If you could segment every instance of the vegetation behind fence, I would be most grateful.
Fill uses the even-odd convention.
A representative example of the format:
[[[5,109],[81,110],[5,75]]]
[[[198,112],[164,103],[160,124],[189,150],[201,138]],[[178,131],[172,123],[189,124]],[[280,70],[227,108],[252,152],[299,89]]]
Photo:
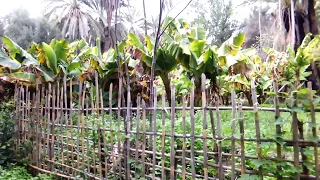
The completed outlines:
[[[90,87],[80,81],[76,83],[64,79],[54,84],[39,84],[35,87],[21,86],[17,85],[15,90],[16,110],[15,116],[17,137],[16,142],[16,151],[23,146],[33,147],[29,152],[25,152],[30,160],[29,166],[38,171],[48,173],[54,173],[61,177],[73,179],[81,178],[88,179],[142,179],[234,179],[240,177],[244,179],[262,177],[271,178],[292,177],[319,179],[319,158],[317,129],[319,128],[313,93],[310,82],[305,92],[300,92],[308,97],[309,106],[291,106],[291,108],[280,108],[281,104],[279,97],[277,82],[274,83],[274,91],[271,97],[274,102],[270,107],[260,107],[257,100],[254,79],[251,85],[253,107],[244,106],[242,96],[232,91],[231,101],[233,106],[221,108],[219,98],[205,87],[205,75],[202,75],[201,102],[201,107],[195,107],[195,85],[187,96],[183,97],[182,102],[178,104],[175,98],[175,87],[171,86],[171,104],[167,104],[165,92],[158,99],[155,92],[154,103],[147,103],[138,96],[136,107],[132,107],[130,92],[124,92],[123,82],[119,81],[118,97],[113,96],[113,88],[111,83],[108,100],[104,98],[103,92],[98,85],[98,78],[95,79],[95,86]],[[292,105],[300,103],[296,98],[292,98]],[[113,106],[114,98],[117,98],[116,106]]]

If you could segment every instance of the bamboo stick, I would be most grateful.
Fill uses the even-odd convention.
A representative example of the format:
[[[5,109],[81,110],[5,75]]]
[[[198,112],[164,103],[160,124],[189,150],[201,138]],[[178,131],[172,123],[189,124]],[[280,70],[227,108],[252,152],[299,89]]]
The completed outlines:
[[[96,93],[96,97],[95,101],[96,100],[95,104],[97,117],[98,123],[98,148],[99,164],[99,174],[101,180],[103,178],[102,171],[102,167],[101,158],[102,160],[101,151],[101,129],[100,124],[99,120],[100,121],[99,102],[99,91],[98,72],[93,73],[95,74],[95,87]]]
[[[202,74],[201,78],[201,82],[202,100],[202,106],[203,110],[202,110],[203,128],[203,136],[204,138],[203,143],[203,147],[204,155],[203,153],[204,158],[203,161],[204,161],[203,165],[204,175],[204,179],[208,179],[208,165],[207,146],[207,120],[206,115],[207,113],[206,108],[207,104],[206,99],[207,99],[206,94],[206,78],[204,74]]]
[[[195,123],[194,101],[195,97],[195,87],[194,78],[192,78],[192,86],[190,100],[190,113],[191,123],[190,121],[191,129],[190,135],[191,137],[191,161],[192,159],[191,163],[192,175],[192,179],[193,179],[197,178],[195,176],[196,173],[195,168],[195,163],[194,146],[195,141],[194,134],[195,136],[195,131],[194,127]]]
[[[107,144],[105,134],[106,134],[104,129],[106,128],[106,124],[104,116],[105,116],[105,113],[103,109],[104,105],[103,98],[103,93],[101,88],[100,90],[100,104],[101,114],[103,127],[101,131],[100,129],[101,133],[102,131],[101,135],[103,142],[103,144]],[[107,180],[108,178],[108,168],[106,164],[104,169],[105,173],[104,176]],[[105,155],[104,160],[105,160],[104,163],[107,164],[107,158]],[[105,149],[102,150],[105,151]],[[102,161],[101,157],[100,158]]]
[[[47,110],[47,149],[48,157],[51,161],[50,157],[51,159],[51,145],[50,141],[51,127],[50,122],[51,124],[51,114],[49,110]],[[52,97],[51,90],[51,83],[49,83],[48,88],[49,88],[49,92],[47,94],[47,103],[46,107],[51,107],[51,95]],[[48,170],[51,170],[51,165],[49,162]]]
[[[120,125],[121,111],[120,109],[122,101],[123,85],[122,78],[119,78],[119,82],[118,99],[118,103],[117,118],[118,122],[117,127],[118,132],[117,135],[117,139],[118,153],[119,155],[121,154],[120,149],[121,146],[120,141]],[[119,169],[121,170],[122,166],[122,159],[121,161],[122,157],[120,156],[118,158],[117,162],[118,160],[119,164]],[[121,175],[120,178],[119,176],[120,180],[122,179]],[[121,171],[120,170],[120,175],[122,173]]]
[[[319,166],[319,162],[318,145],[318,140],[317,131],[316,122],[316,118],[314,110],[313,96],[312,89],[312,82],[308,82],[307,86],[308,86],[309,91],[308,96],[309,94],[310,105],[311,117],[311,121],[313,125],[312,129],[312,133],[313,137],[316,142],[314,143],[314,147],[315,169],[315,175],[316,179],[319,179],[320,174],[319,176],[320,171]]]
[[[60,101],[60,83],[58,80],[56,87],[57,94],[56,95],[56,107],[55,105],[57,113],[56,115],[56,119],[55,117],[54,122],[57,122],[57,124],[61,124],[60,119],[61,119],[60,115],[61,111],[60,108],[61,110]],[[58,156],[57,160],[59,163],[60,158],[59,158],[61,153],[61,149],[60,148],[61,144],[59,142],[57,145],[58,149],[57,150],[57,156]],[[57,126],[56,128],[57,133],[55,134],[61,134],[60,129],[61,131],[62,126]],[[60,137],[55,137],[58,142],[61,141]],[[54,145],[55,147],[55,144]]]
[[[222,141],[221,124],[220,114],[219,105],[219,98],[217,94],[215,100],[216,110],[217,126],[218,148],[218,158],[219,156],[218,165],[218,178],[220,179],[224,179],[224,175],[223,170],[224,172],[222,165],[223,161],[222,163],[222,146],[221,139]]]
[[[275,80],[273,83],[274,90],[275,94],[274,100],[275,114],[275,123],[280,118],[279,103],[278,86],[278,82]],[[282,139],[281,126],[280,124],[276,124],[276,140],[280,140]],[[277,143],[277,158],[280,162],[282,158],[282,148],[280,143],[278,142]],[[277,166],[277,170],[280,172],[282,171],[282,167],[281,166]],[[282,179],[281,175],[278,173],[277,179]]]
[[[64,75],[63,80],[63,103],[62,108],[68,108],[68,104],[67,93],[68,93],[67,88],[67,82],[66,75]],[[68,135],[69,127],[68,116],[67,118],[68,114],[67,111],[65,111],[63,112],[64,116],[64,124],[66,125],[64,129],[66,134]],[[66,155],[67,159],[69,158],[68,149],[67,150]],[[64,157],[65,157],[63,152],[63,162],[65,162]],[[66,142],[69,143],[69,139],[67,137]]]
[[[86,153],[87,157],[90,157],[90,148],[91,150],[90,144],[90,140],[89,133],[90,135],[90,130],[93,130],[93,128],[91,129],[87,128],[90,126],[89,122],[89,118],[87,118],[85,122],[87,137],[86,138],[86,144],[87,148],[86,149]],[[89,96],[86,92],[85,97],[85,105],[87,109],[86,108],[86,113],[88,116],[89,112],[88,110],[89,104],[89,97],[87,96]],[[93,159],[88,159],[87,162],[86,167],[87,165],[87,171],[90,172],[90,166],[91,168],[90,164],[92,163],[89,161]],[[92,143],[93,145],[93,142]],[[84,152],[83,153],[84,155]]]
[[[23,103],[22,95],[22,91],[21,86],[20,88],[17,84],[16,88],[17,86],[17,93],[18,93],[16,101],[16,117],[17,121],[16,119],[17,125],[17,136],[16,153],[18,150],[18,148],[21,142],[22,139],[21,132],[22,134],[21,121],[24,117],[22,115],[23,113],[23,109],[21,112],[22,107],[21,103]]]
[[[215,124],[214,117],[212,110],[209,111],[211,125],[212,131],[212,137],[213,147],[213,151],[216,152],[216,156],[214,157],[215,161],[215,162],[217,165],[219,161],[218,152],[218,145],[217,141],[216,128]]]
[[[126,179],[129,179],[130,177],[130,169],[131,165],[130,160],[130,150],[129,152],[130,146],[130,142],[131,132],[130,134],[131,128],[131,110],[130,112],[131,104],[131,97],[130,86],[128,83],[126,106],[126,123],[125,121],[126,127],[126,137],[125,141],[126,143],[125,154],[126,152],[125,159],[126,175]]]
[[[152,147],[153,145],[153,153],[152,160],[153,164],[152,179],[154,180],[156,176],[155,177],[155,173],[156,169],[155,166],[157,162],[156,161],[156,142],[157,126],[157,109],[156,111],[157,105],[157,92],[156,94],[157,90],[155,86],[153,89],[154,95],[153,100],[154,100],[153,104],[154,110],[152,114],[152,118],[151,123],[153,124],[152,127],[154,128],[150,130],[153,132],[152,140],[153,144]]]
[[[244,118],[242,108],[242,102],[240,99],[239,108],[239,117],[240,115],[239,120],[240,138],[241,154],[241,175],[244,175],[245,173],[246,168],[245,157],[246,159],[245,151],[244,134]]]
[[[71,143],[74,144],[73,135],[74,131],[73,133],[73,109],[72,111],[73,107],[73,88],[72,79],[70,79],[69,86],[70,90],[69,88],[70,102],[70,111],[69,109],[70,113],[69,111],[70,115],[70,129]],[[72,162],[71,165],[71,166],[73,170],[74,166]],[[74,150],[74,149],[72,146],[71,152],[75,151]],[[72,176],[74,176],[74,171],[71,172]],[[71,160],[73,160],[74,159],[73,154]]]
[[[85,142],[85,127],[88,127],[89,125],[90,124],[83,119],[85,119],[84,115],[84,111],[85,101],[88,101],[86,91],[86,86],[83,86],[82,94],[81,99],[81,103],[79,100],[79,106],[81,106],[81,114],[80,112],[79,116],[81,120],[81,151],[84,156],[85,152],[84,154],[85,150],[86,149],[84,149],[86,145],[89,145],[84,143],[89,142],[87,141]],[[86,138],[88,140],[89,137]],[[89,132],[86,133],[89,134]],[[89,148],[88,146],[87,150]],[[81,158],[84,159],[86,158]],[[87,168],[89,167],[88,165]],[[88,172],[90,172],[89,170]],[[88,116],[88,113],[87,114]],[[78,135],[79,137],[79,134]],[[88,151],[87,152],[88,154]]]
[[[60,107],[64,107],[63,106],[65,100],[64,99],[65,90],[64,92],[63,83],[60,88]],[[60,116],[59,120],[61,125],[65,124],[65,116],[63,111],[61,108],[60,112]],[[62,143],[61,146],[61,161],[63,165],[65,161],[64,156],[64,147]],[[62,127],[64,126],[60,126],[60,133],[58,134],[63,134],[65,131],[66,130]],[[59,140],[62,142],[64,142],[64,139],[62,138]]]
[[[113,85],[111,82],[109,89],[109,114],[110,128],[110,136],[111,150],[112,164],[115,164],[114,150],[113,147],[114,147],[113,140],[113,132],[112,134],[111,130],[113,130],[113,119],[112,115],[113,117],[112,104],[112,100],[113,96],[112,98],[113,90]]]
[[[138,161],[139,159],[138,160],[139,154],[138,150],[140,147],[139,148],[140,140],[139,142],[140,132],[140,109],[139,111],[141,104],[141,100],[140,93],[137,98],[137,109],[138,107],[136,118],[136,139],[135,160],[135,171],[139,170],[138,169]],[[135,178],[139,178],[136,176],[135,174]]]
[[[142,114],[143,130],[143,138],[142,153],[141,157],[142,161],[142,173],[141,177],[144,178],[145,178],[145,158],[146,142],[146,133],[145,135],[146,129],[146,111],[145,107],[146,108],[145,102],[146,101],[142,100]]]
[[[299,146],[298,139],[299,141],[298,132],[298,121],[297,112],[293,111],[292,114],[292,130],[294,145],[293,143],[294,159],[294,167],[298,169],[299,167]],[[296,106],[296,98],[292,93],[291,98],[292,107]],[[300,172],[298,171],[296,175],[296,179],[299,180],[300,178]],[[296,80],[296,85],[298,85],[298,83]]]
[[[175,132],[174,126],[175,128],[175,88],[174,83],[171,87],[171,120],[171,140],[170,157],[170,177],[171,179],[175,179],[176,177],[176,175],[174,171],[175,169],[175,140],[174,136]]]
[[[94,176],[96,177],[97,170],[96,165],[96,152],[95,154],[96,146],[96,142],[93,140],[92,139],[93,143],[93,154],[92,152],[93,158],[93,165],[94,163],[93,172]],[[92,86],[90,89],[90,94],[91,106],[92,110],[91,112],[93,115],[95,110],[94,95],[94,90]],[[96,132],[95,127],[94,129],[96,123],[96,119],[97,115],[92,117],[94,117],[94,120],[92,122],[92,127],[94,128],[92,132],[93,137],[92,137],[93,139],[96,135]],[[99,172],[99,169],[98,170]]]
[[[19,139],[20,141],[19,132],[20,134],[19,128],[19,124],[20,120],[19,116],[20,112],[19,113],[20,109],[20,105],[19,98],[20,100],[19,93],[18,84],[15,84],[14,94],[14,98],[15,102],[14,103],[15,107],[14,118],[15,123],[14,128],[14,133],[15,137],[14,144],[14,150],[16,154],[18,150],[18,149]]]
[[[49,131],[48,129],[49,125],[48,120],[48,109],[44,108],[44,112],[43,123],[44,129],[43,133],[47,132],[47,134],[44,134],[43,141],[44,142],[43,149],[43,160],[47,158],[48,152],[48,141],[47,143],[48,139],[47,140],[48,136],[49,135],[47,135]],[[44,93],[44,107],[48,107],[48,98],[49,100],[48,90],[46,89]]]
[[[80,126],[82,125],[81,122],[81,110],[82,104],[83,100],[82,102],[83,96],[82,98],[83,83],[81,80],[79,83],[78,100],[78,104],[79,102],[78,107],[79,107],[78,109],[78,113],[79,117],[78,115],[77,128],[77,133],[76,138],[77,136],[76,143],[77,147],[76,148],[77,150],[75,151],[80,152],[80,138],[79,136],[81,132],[80,131]],[[80,169],[80,153],[77,153],[76,157],[77,159],[77,169]]]
[[[186,154],[186,136],[185,138],[186,134],[186,109],[185,111],[186,105],[186,99],[184,95],[182,101],[183,108],[182,115],[183,131],[183,137],[182,154],[182,180],[185,180],[186,178],[186,160],[185,162]],[[164,158],[164,154],[162,158],[163,160]]]
[[[36,83],[36,90],[35,105],[37,108],[35,116],[36,116],[36,125],[35,130],[36,134],[35,132],[36,146],[36,166],[39,167],[40,165],[40,153],[41,148],[40,148],[39,127],[41,125],[40,120],[39,110],[40,96],[41,91],[39,89],[39,85],[40,84]]]
[[[51,125],[51,148],[50,146],[51,150],[51,156],[50,160],[55,160],[55,155],[54,151],[55,145],[55,124],[54,126],[56,119],[56,109],[57,111],[56,107],[57,103],[56,104],[57,96],[56,92],[58,89],[59,88],[55,85],[53,85],[52,96],[52,106],[53,108],[51,122],[52,122]],[[54,164],[53,163],[51,171],[52,169],[52,172],[55,168]]]
[[[164,109],[162,111],[162,125],[161,142],[161,168],[162,166],[161,171],[161,178],[164,179],[165,179],[165,168],[164,170],[165,165],[164,162],[165,158],[164,154],[165,156],[165,123],[166,113]],[[162,92],[162,107],[165,107],[165,96],[166,96],[165,92]]]
[[[60,88],[60,107],[63,107],[64,97],[64,93],[65,95],[63,85],[63,83]],[[61,109],[59,114],[60,114],[59,120],[61,125],[64,124],[63,119],[64,113],[62,109]],[[62,143],[60,148],[61,148],[60,152],[61,150],[61,162],[64,163],[64,147]],[[59,134],[65,133],[64,132],[63,126],[60,126],[59,129],[60,130]],[[60,138],[60,141],[62,142],[65,140],[62,138]]]
[[[232,118],[231,125],[232,133],[231,150],[232,154],[231,159],[231,167],[232,165],[231,174],[231,180],[234,180],[236,178],[235,175],[235,141],[234,137],[235,133],[235,129],[236,113],[237,106],[236,103],[236,97],[235,92],[233,89],[231,93],[232,109]]]
[[[43,132],[45,132],[46,128],[46,117],[45,112],[46,112],[44,108],[46,104],[46,97],[44,84],[42,84],[41,89],[41,97],[40,114],[40,134],[39,132],[40,144],[41,144],[40,149],[41,154],[40,155],[40,162],[42,165],[43,157],[44,157],[46,153],[45,152],[45,140],[43,136]]]
[[[32,97],[31,95],[31,91],[29,95],[30,101],[30,105],[29,114],[30,122],[28,128],[28,133],[30,128],[29,141],[31,142],[32,146],[33,147],[37,147],[36,144],[36,113],[36,109],[32,109],[31,106],[35,104],[36,97],[36,93],[34,92],[32,93]],[[36,161],[36,158],[37,150],[30,152],[30,158],[31,158],[35,161]],[[34,165],[36,163],[34,162],[33,162]]]
[[[29,114],[30,107],[30,103],[29,99],[30,95],[28,94],[30,94],[28,88],[28,86],[26,86],[26,96],[25,103],[27,107],[26,106],[26,110],[25,115],[27,120],[28,118],[30,121],[30,112]],[[24,122],[24,132],[25,140],[29,140],[28,138],[28,134],[26,133],[28,129],[28,124]]]
[[[255,80],[254,78],[251,82],[251,86],[252,100],[254,109],[255,119],[256,137],[257,141],[256,142],[257,145],[256,146],[257,149],[258,159],[260,162],[262,159],[262,152],[260,143],[260,130],[259,119],[258,108],[258,104],[256,92]],[[261,179],[263,179],[263,173],[262,166],[259,166],[258,170],[258,174]]]

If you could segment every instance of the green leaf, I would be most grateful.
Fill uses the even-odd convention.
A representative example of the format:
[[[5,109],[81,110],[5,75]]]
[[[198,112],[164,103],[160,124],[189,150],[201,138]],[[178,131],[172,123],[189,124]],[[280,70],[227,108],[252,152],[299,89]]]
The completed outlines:
[[[217,52],[219,56],[225,57],[229,55],[234,56],[236,55],[241,48],[241,47],[245,41],[245,34],[242,32],[237,32],[239,33],[235,33],[225,42],[224,42],[218,50]]]
[[[304,89],[300,89],[297,94],[308,94],[309,90],[308,88],[302,88]]]
[[[68,48],[69,44],[66,40],[62,40],[56,41],[58,40],[53,39],[50,44],[50,46],[54,51],[56,55],[57,62],[59,63],[61,60],[66,61],[67,59],[67,57],[69,49]]]
[[[10,57],[20,62],[21,63],[28,65],[26,66],[33,65],[39,65],[38,61],[31,55],[26,51],[23,49],[17,44],[9,38],[5,36],[3,38],[2,36],[2,41],[5,46],[9,51]]]
[[[243,174],[245,175],[240,175],[242,176],[238,179],[241,180],[259,180],[260,179],[258,175],[257,175]]]
[[[305,110],[304,112],[303,108],[295,106],[295,107],[292,108],[293,113],[294,112],[301,113],[305,113]]]
[[[52,71],[48,70],[48,68],[42,66],[40,67],[36,67],[36,69],[37,69],[41,72],[44,79],[44,81],[49,82],[53,82],[53,79],[54,75]]]
[[[232,44],[232,48],[240,48],[243,44],[245,41],[245,34],[242,32],[238,32],[234,34],[233,33],[232,41],[233,39],[231,46]]]
[[[146,36],[145,39],[147,46],[148,51],[151,52],[152,52],[152,51],[154,47],[155,40],[151,37],[150,36]]]
[[[307,122],[310,128],[316,128],[317,126],[318,125],[314,122]]]
[[[144,52],[145,52],[144,46],[141,42],[137,36],[132,33],[129,33],[128,36],[128,40],[129,44],[134,46],[138,48],[140,50]]]
[[[192,29],[190,35],[189,33],[189,37],[191,37],[197,40],[205,40],[206,36],[206,31],[205,33],[204,27],[199,26],[199,27],[194,28]]]
[[[12,73],[9,73],[11,74],[5,73],[0,73],[0,77],[5,77],[5,80],[10,82],[14,82],[16,81],[21,82],[34,83],[36,82],[36,78],[35,74],[31,73],[23,72],[16,72]]]
[[[4,67],[8,67],[10,69],[15,70],[20,68],[21,66],[21,64],[17,61],[12,59],[6,54],[1,50],[0,51],[0,65]]]
[[[44,42],[43,41],[42,45],[46,55],[49,62],[49,68],[51,68],[56,75],[57,72],[57,59],[56,55],[54,51],[49,45]]]
[[[180,44],[179,44],[182,49],[184,54],[191,55],[189,47],[190,42],[189,42],[188,38],[183,38],[180,42]]]
[[[75,70],[75,69],[79,69],[81,66],[80,62],[72,62],[67,68],[67,69],[69,72]]]
[[[309,136],[307,139],[315,143],[318,143],[318,138],[313,136]]]
[[[284,123],[284,119],[281,117],[276,117],[275,124],[278,125],[282,125]]]
[[[196,57],[199,58],[202,54],[202,52],[205,46],[205,41],[203,40],[196,40],[192,42],[189,46],[190,51],[191,51],[196,54]]]
[[[258,168],[267,162],[263,161],[265,160],[260,160],[254,159],[251,161],[252,163],[253,164],[257,167],[255,168]]]
[[[280,144],[281,147],[285,145],[286,141],[285,143],[284,139],[280,137],[276,137],[275,139],[275,143],[276,141],[279,145]]]
[[[133,163],[136,161],[133,159],[128,159],[128,164]]]
[[[276,92],[267,92],[265,93],[269,96],[275,96],[276,94]]]

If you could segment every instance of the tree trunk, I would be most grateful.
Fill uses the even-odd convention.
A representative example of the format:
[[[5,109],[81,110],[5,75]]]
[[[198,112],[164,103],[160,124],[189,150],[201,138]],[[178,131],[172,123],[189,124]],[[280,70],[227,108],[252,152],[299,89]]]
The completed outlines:
[[[165,89],[166,93],[166,96],[169,104],[171,104],[171,92],[170,81],[168,77],[168,73],[164,72],[162,72],[161,71],[160,76],[164,84]]]

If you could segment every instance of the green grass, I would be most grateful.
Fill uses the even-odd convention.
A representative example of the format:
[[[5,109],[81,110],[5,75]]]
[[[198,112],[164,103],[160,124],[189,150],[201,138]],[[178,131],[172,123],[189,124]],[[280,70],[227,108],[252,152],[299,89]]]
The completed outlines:
[[[43,174],[39,174],[35,177],[34,177],[29,173],[28,172],[24,167],[20,166],[12,166],[12,167],[5,169],[1,169],[0,172],[0,179],[3,180],[53,180],[54,178],[50,176]]]
[[[97,118],[94,114],[84,117],[84,122],[94,130],[85,130],[84,137],[96,142],[95,148],[97,147],[98,137],[98,123],[103,128],[116,130],[112,133],[107,131],[105,135],[107,143],[111,145],[111,135],[115,145],[118,139],[124,143],[125,136],[122,132],[118,137],[118,122],[115,111],[112,116],[106,114],[103,118]],[[273,173],[277,172],[276,166],[280,165],[285,169],[280,174],[284,176],[292,176],[295,171],[292,163],[281,162],[277,164],[268,160],[261,161],[246,159],[246,168],[256,170],[261,164],[265,173]],[[275,139],[275,117],[273,112],[268,112],[258,111],[259,119],[260,133],[261,139]],[[244,138],[256,139],[256,131],[255,116],[252,111],[243,111],[244,133]],[[232,121],[232,111],[228,110],[226,111],[220,111],[222,136],[226,138],[232,137],[232,131],[231,127]],[[283,134],[281,138],[285,139],[292,140],[292,134],[291,127],[292,117],[290,113],[285,112],[280,115],[281,119],[277,121],[281,126]],[[272,142],[261,142],[262,157],[276,157],[276,143]],[[213,151],[214,147],[215,139],[213,139],[212,128],[209,111],[208,110],[206,115],[207,129],[207,145],[208,151]],[[304,129],[306,139],[312,139],[310,117],[307,113],[298,113],[299,119],[305,122]],[[202,111],[195,112],[195,126],[194,124],[195,135],[202,136],[203,130],[203,116]],[[181,111],[177,111],[175,115],[174,127],[175,134],[183,135],[183,120]],[[246,155],[250,155],[257,156],[256,146],[256,142],[245,142],[245,151]],[[166,134],[171,134],[171,114],[168,110],[165,114],[165,130]],[[292,147],[283,147],[282,151],[284,158],[293,160],[293,151]],[[162,112],[158,111],[156,121],[156,128],[158,133],[162,133]],[[222,140],[222,148],[224,152],[231,153],[231,140]],[[196,138],[193,148],[197,151],[203,151],[203,139]],[[190,134],[191,130],[191,123],[190,112],[187,112],[185,120],[186,124],[186,134]],[[237,112],[235,122],[235,137],[240,138],[239,122],[240,112]],[[165,137],[165,153],[170,154],[171,148],[171,141],[170,137]],[[313,152],[313,148],[305,148],[306,153],[311,163],[314,162]],[[175,149],[182,149],[183,138],[175,138]],[[162,148],[161,143],[161,136],[156,137],[156,146],[157,152],[161,152]],[[89,148],[88,155],[92,158],[94,153],[93,148],[93,144],[86,142],[85,146]],[[62,134],[70,136],[70,130],[68,134],[65,128],[60,129],[56,127],[56,133]],[[203,168],[202,164],[196,163],[196,170],[198,174],[203,174]],[[73,129],[73,137],[80,139],[81,146],[81,135],[77,129]],[[209,176],[215,176],[216,172],[216,168],[208,168]],[[188,137],[186,140],[186,149],[191,150],[191,141]],[[133,116],[132,121],[132,128],[135,132],[137,119]],[[135,147],[136,135],[133,134],[129,137]],[[170,158],[164,158],[166,167],[170,167]],[[240,142],[236,141],[236,151],[240,153]],[[122,117],[119,126],[120,130],[124,130],[124,125]],[[320,120],[320,113],[317,113],[317,128],[319,128]],[[196,160],[203,161],[203,155],[201,154],[196,156]],[[230,157],[224,159],[224,164],[230,165]],[[149,121],[147,115],[146,124],[146,130],[149,131]],[[74,116],[73,121],[75,126],[78,122],[79,118]],[[208,163],[215,163],[213,157],[209,156]],[[309,164],[310,173],[314,173],[314,166]],[[215,125],[217,125],[216,111],[213,111]],[[143,132],[142,122],[142,118],[140,121],[139,131]],[[186,171],[191,172],[191,166],[188,162]],[[240,168],[240,161],[237,157],[236,167]],[[142,142],[142,136],[141,134],[138,141]],[[159,168],[156,173],[162,173]],[[110,121],[112,121],[112,127],[110,127]],[[73,143],[77,146],[77,140]],[[105,151],[111,151],[107,147]],[[190,159],[190,153],[186,156]],[[227,177],[231,174],[227,172]],[[160,161],[161,157],[156,158]],[[89,159],[84,159],[85,162]],[[147,143],[149,136],[147,136]]]

